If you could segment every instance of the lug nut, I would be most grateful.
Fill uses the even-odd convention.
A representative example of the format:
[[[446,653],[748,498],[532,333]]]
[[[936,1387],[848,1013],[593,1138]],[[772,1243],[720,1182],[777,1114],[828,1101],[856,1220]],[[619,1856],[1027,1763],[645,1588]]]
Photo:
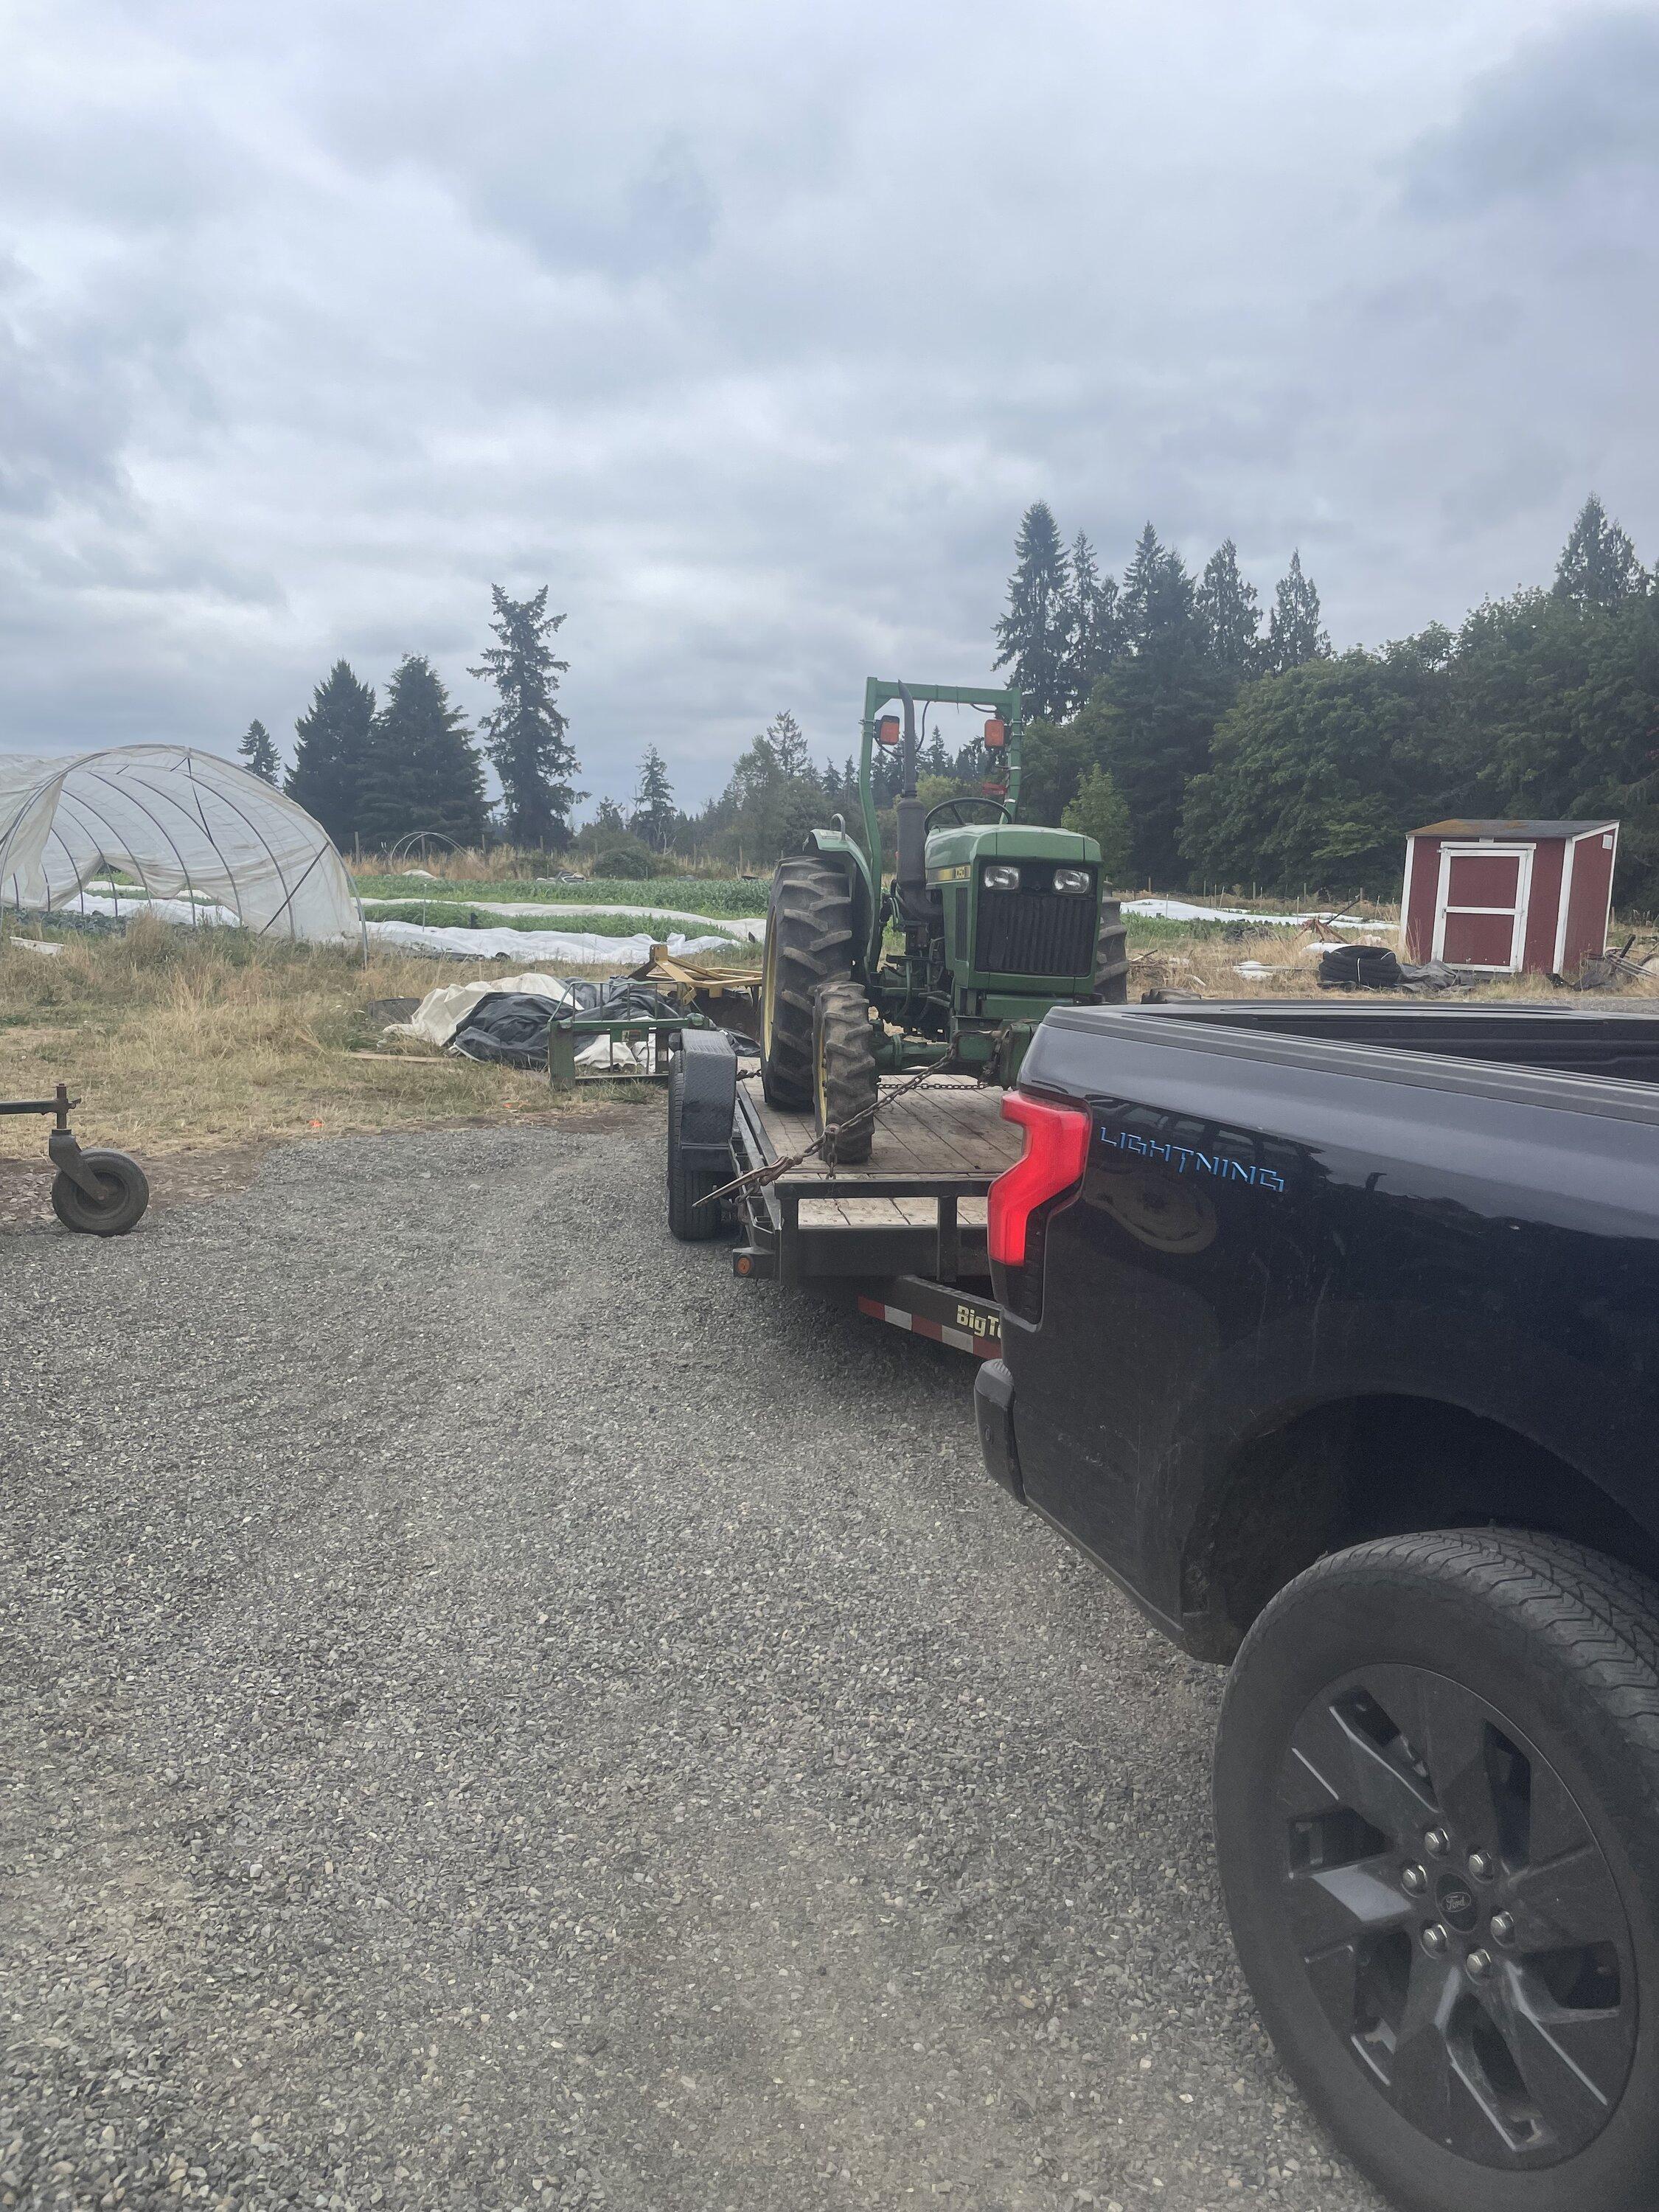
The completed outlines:
[[[1490,1881],[1495,1873],[1495,1863],[1488,1852],[1478,1849],[1470,1850],[1468,1858],[1469,1870],[1475,1879],[1484,1881]]]
[[[1447,1931],[1439,1923],[1428,1924],[1422,1931],[1422,1942],[1425,1950],[1431,1955],[1437,1957],[1443,1955],[1447,1950],[1449,1941]]]
[[[1427,1876],[1425,1871],[1420,1865],[1412,1864],[1404,1868],[1401,1877],[1401,1886],[1407,1893],[1414,1896],[1422,1894],[1427,1888]]]
[[[1445,1828],[1437,1827],[1427,1832],[1424,1838],[1425,1848],[1430,1855],[1437,1857],[1445,1856],[1450,1849],[1450,1838]]]
[[[1515,1941],[1516,1925],[1513,1915],[1506,1911],[1500,1911],[1492,1916],[1490,1924],[1490,1931],[1493,1938],[1501,1945],[1509,1945]]]
[[[1493,1963],[1491,1954],[1484,1948],[1477,1948],[1469,1954],[1466,1960],[1467,1970],[1471,1976],[1477,1978],[1481,1978],[1490,1972]]]

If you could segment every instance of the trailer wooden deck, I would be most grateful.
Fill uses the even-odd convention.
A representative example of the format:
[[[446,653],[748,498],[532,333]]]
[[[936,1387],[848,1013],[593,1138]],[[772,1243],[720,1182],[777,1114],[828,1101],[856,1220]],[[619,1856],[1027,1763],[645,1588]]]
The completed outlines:
[[[912,1091],[877,1119],[869,1162],[836,1168],[814,1157],[791,1169],[766,1188],[766,1209],[797,1256],[801,1274],[901,1273],[944,1262],[946,1276],[984,1273],[985,1190],[1021,1153],[1022,1131],[1001,1118],[1001,1091],[956,1077],[940,1077]],[[785,1112],[766,1104],[757,1076],[739,1085],[738,1129],[752,1162],[776,1161],[809,1146],[816,1135],[811,1115]],[[884,1096],[901,1091],[910,1078],[883,1078]]]

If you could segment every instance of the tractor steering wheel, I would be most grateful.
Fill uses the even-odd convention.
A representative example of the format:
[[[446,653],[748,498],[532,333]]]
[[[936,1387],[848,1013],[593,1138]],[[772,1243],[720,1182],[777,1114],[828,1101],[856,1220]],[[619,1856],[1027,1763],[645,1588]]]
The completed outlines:
[[[923,835],[931,832],[939,818],[948,814],[953,815],[957,826],[972,826],[963,822],[960,811],[964,805],[994,810],[995,818],[1001,821],[1012,819],[1012,812],[1006,802],[980,795],[967,793],[948,798],[930,809],[925,817]]]

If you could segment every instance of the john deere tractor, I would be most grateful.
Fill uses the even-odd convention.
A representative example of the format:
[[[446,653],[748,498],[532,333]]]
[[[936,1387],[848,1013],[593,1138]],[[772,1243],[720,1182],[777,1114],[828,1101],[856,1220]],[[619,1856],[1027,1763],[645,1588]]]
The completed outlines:
[[[1127,968],[1119,906],[1102,895],[1099,845],[1079,833],[1017,823],[1023,731],[1019,692],[911,684],[872,678],[866,685],[860,776],[863,842],[849,835],[844,821],[808,833],[804,851],[779,862],[768,904],[762,992],[762,1071],[766,1099],[786,1110],[812,1109],[820,1133],[834,1128],[836,1158],[851,1163],[868,1158],[880,1074],[950,1065],[1012,1085],[1033,1029],[1052,1006],[1122,999]],[[916,794],[919,704],[968,706],[987,713],[982,744],[995,773],[976,794],[951,798],[927,810]],[[902,769],[893,877],[886,883],[872,773],[877,748],[898,748]],[[902,949],[885,950],[890,932]]]

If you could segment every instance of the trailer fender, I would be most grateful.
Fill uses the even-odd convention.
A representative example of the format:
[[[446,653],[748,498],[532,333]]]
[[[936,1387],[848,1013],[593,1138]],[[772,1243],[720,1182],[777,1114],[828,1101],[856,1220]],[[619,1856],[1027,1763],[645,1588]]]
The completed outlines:
[[[684,1077],[678,1147],[684,1165],[695,1170],[730,1169],[737,1101],[738,1058],[734,1039],[722,1030],[686,1030],[681,1033],[680,1044]]]

